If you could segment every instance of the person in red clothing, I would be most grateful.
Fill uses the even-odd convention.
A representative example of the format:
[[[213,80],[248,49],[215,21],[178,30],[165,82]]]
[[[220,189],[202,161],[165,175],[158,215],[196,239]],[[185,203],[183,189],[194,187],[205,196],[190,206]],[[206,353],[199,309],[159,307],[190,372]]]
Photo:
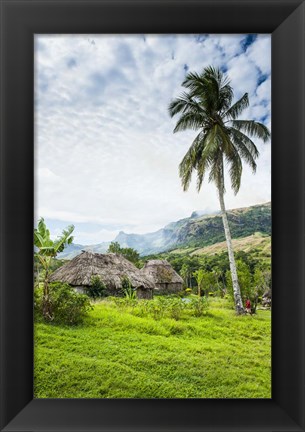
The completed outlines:
[[[247,299],[245,304],[246,310],[246,312],[251,314],[251,303],[249,299]]]

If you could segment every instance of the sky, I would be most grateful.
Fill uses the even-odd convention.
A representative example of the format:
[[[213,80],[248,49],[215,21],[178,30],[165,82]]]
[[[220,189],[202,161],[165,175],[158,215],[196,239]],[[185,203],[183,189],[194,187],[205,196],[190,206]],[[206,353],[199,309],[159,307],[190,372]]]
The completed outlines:
[[[110,241],[121,231],[141,234],[155,231],[174,221],[190,216],[193,211],[212,213],[220,211],[216,187],[205,180],[198,194],[195,178],[187,192],[183,192],[177,167],[196,135],[196,130],[172,134],[178,117],[171,119],[168,113],[168,105],[172,99],[179,96],[184,89],[181,85],[188,71],[200,72],[208,65],[219,67],[229,78],[234,91],[234,101],[248,91],[250,104],[240,118],[257,120],[271,127],[271,35],[35,35],[35,221],[43,216],[54,238],[68,225],[75,224],[74,242],[86,245]],[[255,174],[244,164],[241,189],[236,196],[232,191],[227,177],[225,201],[227,209],[250,206],[271,200],[271,143],[254,140],[260,153]]]

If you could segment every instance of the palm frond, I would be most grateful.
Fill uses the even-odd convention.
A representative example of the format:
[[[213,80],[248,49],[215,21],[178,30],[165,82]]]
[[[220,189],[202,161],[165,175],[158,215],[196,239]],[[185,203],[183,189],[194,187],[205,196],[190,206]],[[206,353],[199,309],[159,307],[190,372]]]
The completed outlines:
[[[246,93],[236,102],[225,112],[224,117],[235,120],[236,119],[237,119],[239,115],[243,112],[243,110],[249,106],[249,102],[248,93]]]
[[[233,145],[230,139],[227,129],[219,125],[217,125],[217,129],[220,143],[220,147],[224,154],[229,155],[233,154],[232,153],[232,145]]]
[[[228,84],[226,84],[226,85],[220,88],[219,94],[219,98],[218,107],[217,106],[218,111],[222,112],[230,107],[231,104],[233,99],[234,95],[232,87]]]
[[[209,182],[213,182],[216,186],[219,191],[222,191],[222,193],[225,193],[224,180],[223,163],[223,159],[222,152],[219,150],[215,156],[213,160],[210,165]]]
[[[203,181],[206,174],[210,168],[212,163],[213,163],[213,158],[210,154],[209,156],[203,157],[199,160],[198,161],[196,168],[197,174],[196,188],[198,192],[199,192],[202,186]]]
[[[247,148],[242,142],[238,142],[234,141],[234,145],[237,152],[242,160],[244,160],[251,168],[254,174],[256,171],[257,166],[255,160]]]
[[[192,176],[193,171],[196,170],[197,164],[202,152],[204,146],[204,142],[205,136],[203,132],[200,132],[194,140],[192,144],[179,165],[179,174],[184,192],[188,189],[191,182]]]
[[[206,134],[204,140],[204,144],[202,150],[201,155],[198,155],[196,166],[197,174],[197,190],[199,193],[206,173],[213,163],[214,160],[217,159],[217,155],[220,150],[220,142],[219,137],[217,134],[217,125],[213,125],[215,126],[209,130]]]
[[[171,117],[172,117],[181,112],[183,113],[190,112],[204,113],[203,109],[197,101],[197,100],[192,97],[189,93],[184,92],[177,98],[172,100],[169,105],[168,107],[168,111]]]
[[[202,127],[203,125],[204,119],[202,115],[200,114],[195,113],[191,112],[192,113],[188,113],[182,114],[177,122],[175,127],[173,131],[174,133],[188,129],[191,129],[196,130]]]
[[[217,106],[218,97],[219,93],[219,88],[218,83],[214,77],[207,74],[206,75],[205,70],[200,75],[196,73],[190,72],[187,74],[185,79],[182,84],[185,87],[189,89],[189,93],[192,98],[196,98],[200,101],[200,105],[204,107],[207,112],[210,112],[215,110]]]
[[[236,196],[240,188],[242,171],[242,162],[239,154],[237,150],[233,146],[233,153],[234,153],[233,157],[230,157],[226,156],[226,160],[229,166],[229,173],[231,182],[231,186]]]
[[[270,138],[270,132],[268,128],[263,124],[262,123],[251,120],[233,120],[232,122],[232,126],[236,129],[244,132],[254,137],[257,137],[261,139],[265,142],[269,140]]]
[[[233,90],[230,84],[230,80],[223,73],[220,69],[212,66],[209,66],[204,69],[204,75],[206,79],[214,83],[214,89],[218,91],[214,93],[214,97],[216,96],[217,100],[217,104],[216,111],[222,111],[228,108],[231,104],[234,95]]]
[[[192,179],[192,175],[194,170],[195,170],[194,163],[194,153],[190,148],[183,158],[180,164],[179,165],[179,175],[181,179],[181,183],[184,191],[188,190],[189,187]]]
[[[185,77],[184,81],[182,82],[182,86],[186,88],[194,89],[194,86],[197,87],[199,83],[204,84],[204,80],[201,73],[201,75],[195,72],[188,72]]]
[[[248,160],[249,165],[251,166],[254,172],[255,172],[256,168],[256,164],[255,161],[258,157],[259,156],[259,152],[256,146],[252,140],[246,135],[240,131],[236,129],[232,128],[230,128],[230,133],[232,141],[233,141],[236,148],[245,154],[245,160]],[[249,160],[252,158],[253,162]]]
[[[211,78],[217,81],[219,88],[224,87],[230,84],[230,81],[227,76],[225,76],[223,72],[220,69],[210,65],[204,68],[203,75],[205,75],[205,77],[211,79]]]
[[[202,157],[206,158],[212,156],[219,148],[220,141],[219,138],[218,133],[218,129],[219,129],[217,124],[214,125],[209,129],[205,135],[205,143],[204,148],[202,152]]]

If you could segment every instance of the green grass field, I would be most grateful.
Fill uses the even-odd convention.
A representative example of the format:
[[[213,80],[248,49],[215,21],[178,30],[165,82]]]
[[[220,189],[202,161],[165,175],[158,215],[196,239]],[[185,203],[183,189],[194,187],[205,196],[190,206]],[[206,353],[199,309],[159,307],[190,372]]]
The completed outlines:
[[[36,398],[271,398],[271,322],[270,311],[259,310],[256,316],[236,317],[226,300],[212,299],[206,316],[198,317],[183,315],[179,321],[167,318],[155,320],[151,317],[141,317],[133,315],[130,310],[118,310],[114,303],[105,301],[96,304],[83,325],[76,327],[65,327],[39,323],[35,323],[35,368],[34,393]]]

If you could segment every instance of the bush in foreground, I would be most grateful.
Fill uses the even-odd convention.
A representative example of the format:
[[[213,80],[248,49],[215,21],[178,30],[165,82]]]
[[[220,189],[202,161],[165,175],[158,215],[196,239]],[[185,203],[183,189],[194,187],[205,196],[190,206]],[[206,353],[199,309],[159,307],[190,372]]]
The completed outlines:
[[[68,284],[56,282],[49,285],[49,289],[50,301],[52,305],[52,313],[51,322],[58,324],[71,325],[76,325],[82,323],[84,318],[92,307],[89,299],[87,295],[79,294],[74,291]],[[34,308],[36,317],[43,317],[42,311],[43,309],[43,293],[40,288],[36,288],[34,292]]]

